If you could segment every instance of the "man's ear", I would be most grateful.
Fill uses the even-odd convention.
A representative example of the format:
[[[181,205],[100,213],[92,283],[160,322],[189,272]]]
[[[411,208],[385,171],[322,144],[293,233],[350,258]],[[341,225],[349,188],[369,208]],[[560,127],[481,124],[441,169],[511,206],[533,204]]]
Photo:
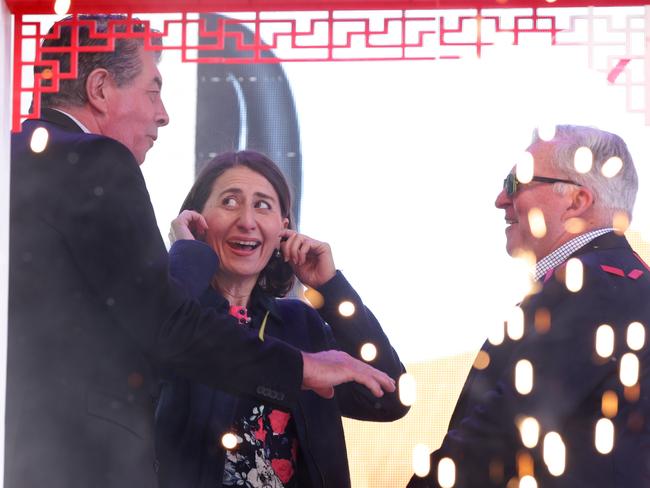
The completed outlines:
[[[113,81],[107,70],[103,68],[97,68],[90,73],[86,81],[86,92],[89,103],[92,108],[102,113],[106,113],[108,109],[109,90],[113,83]]]
[[[582,187],[577,187],[577,189],[572,192],[571,197],[570,204],[567,208],[565,214],[566,219],[570,218],[581,217],[593,207],[594,201],[593,193],[588,188]]]

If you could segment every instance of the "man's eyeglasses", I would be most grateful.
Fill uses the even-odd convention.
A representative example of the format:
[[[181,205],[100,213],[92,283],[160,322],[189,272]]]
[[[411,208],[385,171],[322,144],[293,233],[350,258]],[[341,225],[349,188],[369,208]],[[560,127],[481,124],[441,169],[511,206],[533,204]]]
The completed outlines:
[[[524,185],[516,177],[515,173],[509,173],[503,182],[503,188],[508,196],[513,196],[518,190],[519,185]],[[570,180],[546,177],[538,176],[533,176],[531,181],[546,183],[563,183],[572,184],[578,186],[582,186],[580,184]]]

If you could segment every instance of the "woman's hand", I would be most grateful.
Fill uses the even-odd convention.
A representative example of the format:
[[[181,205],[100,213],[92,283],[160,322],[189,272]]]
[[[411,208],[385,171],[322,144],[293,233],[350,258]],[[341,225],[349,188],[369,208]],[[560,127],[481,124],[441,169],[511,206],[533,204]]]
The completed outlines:
[[[280,245],[280,249],[285,261],[289,263],[297,277],[302,283],[312,288],[316,288],[322,285],[335,276],[336,271],[330,246],[326,243],[315,240],[305,235],[300,234],[293,230],[285,229],[280,235],[282,241]]]
[[[170,245],[171,244],[178,240],[204,240],[208,229],[207,222],[201,214],[195,211],[189,210],[184,210],[172,221],[169,234]]]

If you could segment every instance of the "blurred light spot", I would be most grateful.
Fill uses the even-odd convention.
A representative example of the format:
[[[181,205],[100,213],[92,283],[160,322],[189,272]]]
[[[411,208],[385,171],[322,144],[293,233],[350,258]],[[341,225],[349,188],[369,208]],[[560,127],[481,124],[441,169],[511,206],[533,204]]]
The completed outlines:
[[[414,376],[408,373],[403,373],[400,377],[398,381],[398,385],[399,397],[402,404],[406,406],[410,406],[414,404],[417,398],[417,384]]]
[[[313,288],[307,287],[304,292],[305,298],[313,308],[318,309],[322,307],[324,303],[324,298],[322,294]]]
[[[522,338],[524,333],[524,315],[523,311],[518,305],[512,308],[506,324],[507,332],[508,336],[513,340],[518,340]]]
[[[428,475],[430,471],[430,450],[426,445],[422,444],[416,444],[413,449],[412,456],[412,466],[415,474],[420,477],[424,477]]]
[[[601,401],[601,410],[603,415],[608,418],[612,418],[616,416],[618,409],[618,397],[616,393],[612,390],[608,390],[603,393]]]
[[[640,396],[640,386],[638,382],[632,386],[624,386],[624,396],[625,400],[629,403],[633,403],[639,400]]]
[[[139,389],[144,384],[144,380],[143,375],[137,372],[132,372],[134,373],[129,374],[127,378],[127,382],[128,386],[132,389]]]
[[[639,378],[639,361],[636,355],[632,353],[627,353],[622,356],[620,363],[620,369],[619,374],[621,383],[626,386],[630,387],[636,384]]]
[[[493,484],[498,485],[502,484],[504,477],[504,467],[503,462],[497,459],[492,459],[489,464],[489,475],[490,479]]]
[[[529,210],[528,215],[529,226],[532,234],[535,238],[543,238],[546,234],[547,231],[544,214],[539,208],[534,207]]]
[[[612,451],[614,442],[614,425],[610,419],[602,418],[596,423],[595,432],[595,446],[598,452],[602,454],[607,454]]]
[[[70,8],[71,2],[71,0],[57,0],[55,1],[54,10],[55,14],[62,16],[67,14]]]
[[[549,123],[544,123],[539,125],[537,131],[540,139],[544,141],[551,141],[555,137],[556,131],[556,125]]]
[[[525,151],[522,155],[516,166],[515,174],[517,179],[520,183],[525,184],[531,182],[534,175],[534,159],[533,155],[529,151]]]
[[[639,322],[633,322],[629,324],[627,331],[627,343],[629,348],[637,351],[643,348],[645,341],[645,329],[643,325]]]
[[[550,432],[545,435],[543,442],[543,459],[547,466],[549,473],[555,476],[559,476],[563,474],[565,469],[566,455],[566,448],[560,435],[555,432]]]
[[[545,307],[541,307],[536,309],[534,317],[534,324],[536,331],[540,334],[545,334],[550,330],[551,326],[551,314],[549,310]]]
[[[53,77],[53,73],[51,69],[49,68],[45,68],[40,74],[41,78],[45,80],[49,80]]]
[[[546,0],[547,3],[554,3],[557,1],[555,0]]]
[[[376,346],[371,343],[366,343],[361,347],[360,352],[361,358],[365,361],[373,361],[377,355],[377,351]]]
[[[30,147],[32,151],[36,153],[40,153],[44,151],[47,146],[49,137],[49,133],[46,128],[42,127],[37,127],[34,131],[30,140]]]
[[[624,212],[616,212],[613,217],[612,226],[617,234],[622,235],[629,228],[630,222],[628,215]]]
[[[533,417],[526,417],[519,425],[520,434],[522,441],[523,445],[528,448],[533,448],[537,445],[539,438],[540,431],[540,427],[538,421]]]
[[[586,223],[582,218],[574,217],[567,220],[564,225],[566,231],[572,234],[579,234],[585,231],[586,227]]]
[[[455,463],[451,458],[445,457],[440,460],[438,464],[438,481],[439,485],[443,488],[450,488],[454,486],[455,482],[456,475],[455,468]]]
[[[631,431],[638,432],[642,431],[644,427],[645,422],[645,418],[642,412],[638,411],[633,411],[629,416],[627,422],[627,426]]]
[[[522,477],[519,484],[519,488],[536,488],[539,486],[538,485],[535,478],[534,477],[530,475],[525,475],[527,476]]]
[[[609,178],[616,176],[622,168],[623,164],[622,160],[619,157],[615,156],[608,159],[603,165],[601,169],[602,174],[606,177]]]
[[[490,362],[490,358],[489,353],[481,349],[478,353],[473,364],[473,367],[479,370],[483,370],[489,366]]]
[[[506,483],[506,488],[519,488],[519,480],[517,477],[513,477],[509,479],[507,485]]]
[[[568,290],[572,292],[576,292],[580,291],[583,285],[583,265],[579,258],[572,258],[567,261],[566,270],[565,283]]]
[[[515,368],[515,386],[517,391],[522,395],[529,394],[533,388],[533,366],[531,362],[525,359],[517,361]]]
[[[234,449],[237,445],[238,444],[237,437],[235,434],[229,432],[223,435],[221,440],[222,444],[225,448],[229,450]]]
[[[519,478],[521,478],[527,475],[532,475],[534,472],[534,462],[532,456],[528,452],[522,451],[517,454],[517,470]]]
[[[352,316],[355,312],[355,307],[353,303],[349,301],[344,301],[342,302],[341,302],[338,308],[340,314],[345,317],[348,317]]]
[[[595,348],[598,355],[603,358],[608,358],[613,353],[614,347],[614,332],[611,326],[603,324],[598,327],[596,333]]]
[[[505,322],[502,324],[497,324],[491,327],[488,332],[488,340],[491,344],[496,346],[500,345],[503,341],[505,337],[505,330],[506,324]]]
[[[593,155],[591,150],[587,147],[584,146],[577,149],[574,156],[574,166],[575,170],[579,173],[588,173],[591,169],[593,165]]]

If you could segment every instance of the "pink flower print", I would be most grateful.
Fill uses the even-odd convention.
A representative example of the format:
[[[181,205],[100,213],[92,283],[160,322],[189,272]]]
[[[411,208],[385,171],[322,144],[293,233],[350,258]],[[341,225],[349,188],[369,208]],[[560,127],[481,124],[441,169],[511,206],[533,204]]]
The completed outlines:
[[[273,470],[283,484],[286,484],[292,478],[293,474],[293,469],[291,461],[284,459],[271,459],[271,465]]]
[[[289,420],[291,416],[290,414],[279,410],[272,410],[268,416],[271,426],[272,430],[274,434],[282,434],[284,433]]]

